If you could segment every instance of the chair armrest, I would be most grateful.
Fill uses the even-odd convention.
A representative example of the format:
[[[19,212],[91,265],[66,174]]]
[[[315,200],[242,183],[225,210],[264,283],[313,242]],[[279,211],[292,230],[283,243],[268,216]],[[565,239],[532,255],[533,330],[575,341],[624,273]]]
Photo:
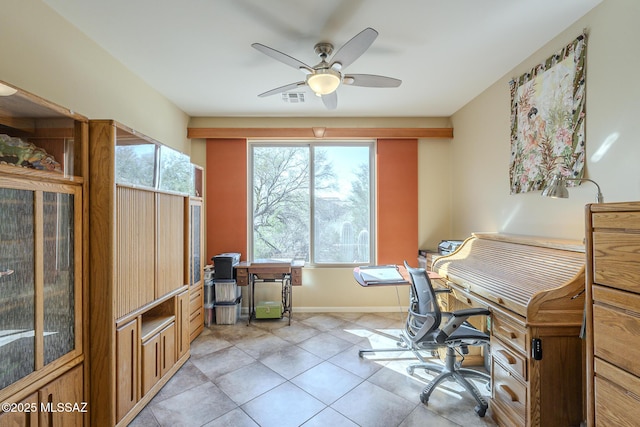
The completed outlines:
[[[446,325],[442,328],[436,337],[436,341],[440,344],[444,343],[451,334],[471,316],[482,315],[488,316],[491,312],[487,309],[481,308],[471,308],[467,309],[459,310],[449,313],[450,318]]]

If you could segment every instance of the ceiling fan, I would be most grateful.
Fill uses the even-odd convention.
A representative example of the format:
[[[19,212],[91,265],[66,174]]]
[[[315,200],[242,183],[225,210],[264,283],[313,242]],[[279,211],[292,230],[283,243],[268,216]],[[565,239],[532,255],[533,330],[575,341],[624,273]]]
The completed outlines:
[[[344,70],[364,53],[370,46],[378,35],[377,31],[372,28],[366,28],[342,46],[328,62],[327,58],[333,53],[334,48],[332,44],[324,42],[317,43],[314,48],[321,61],[314,66],[310,66],[284,53],[259,43],[253,43],[252,47],[265,54],[285,64],[300,70],[307,75],[305,80],[285,85],[260,94],[259,97],[264,97],[293,90],[306,85],[317,95],[321,97],[324,104],[328,109],[335,109],[337,105],[337,97],[336,90],[342,84],[355,86],[384,88],[401,86],[401,80],[389,77],[367,74],[343,74]]]

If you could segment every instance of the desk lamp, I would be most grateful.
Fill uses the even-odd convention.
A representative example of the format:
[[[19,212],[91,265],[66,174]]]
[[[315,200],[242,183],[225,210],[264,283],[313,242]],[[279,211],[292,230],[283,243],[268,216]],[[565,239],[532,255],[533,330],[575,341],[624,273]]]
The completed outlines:
[[[542,191],[542,196],[556,198],[568,198],[569,194],[566,185],[566,181],[579,181],[577,182],[587,181],[592,183],[597,186],[597,190],[596,203],[603,203],[604,199],[599,185],[594,181],[590,179],[584,178],[567,178],[558,173],[553,176],[548,186]]]

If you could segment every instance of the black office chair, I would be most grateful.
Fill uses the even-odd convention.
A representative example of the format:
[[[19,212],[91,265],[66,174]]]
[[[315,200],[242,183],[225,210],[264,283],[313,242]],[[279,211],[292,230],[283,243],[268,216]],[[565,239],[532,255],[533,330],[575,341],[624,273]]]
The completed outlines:
[[[466,321],[471,316],[490,314],[489,310],[478,308],[467,309],[450,312],[441,312],[436,296],[439,292],[449,292],[448,288],[434,290],[425,268],[411,268],[405,260],[405,266],[411,278],[410,305],[405,328],[402,332],[397,348],[359,350],[359,356],[371,352],[400,351],[412,351],[421,362],[406,368],[411,376],[416,368],[439,373],[423,390],[420,395],[420,400],[427,405],[431,394],[439,384],[446,380],[453,380],[462,386],[473,396],[477,403],[474,410],[482,418],[485,414],[489,404],[477,388],[466,378],[475,378],[490,381],[490,376],[483,372],[461,367],[464,355],[468,353],[468,346],[479,346],[489,344],[490,336],[474,327]],[[427,351],[437,352],[438,348],[446,348],[445,365],[430,362],[420,352]],[[462,356],[462,360],[458,361],[456,356]]]
[[[489,335],[477,329],[467,322],[468,317],[479,315],[490,315],[489,310],[480,308],[465,309],[452,312],[441,312],[436,298],[436,294],[425,269],[421,268],[412,268],[405,262],[405,266],[411,278],[412,285],[410,307],[405,332],[411,343],[411,347],[415,349],[441,347],[446,347],[444,366],[427,362],[414,365],[406,368],[411,375],[416,368],[423,368],[430,371],[440,372],[424,389],[421,393],[420,398],[423,403],[427,403],[432,392],[440,383],[446,380],[454,380],[472,394],[478,405],[473,409],[480,417],[484,416],[489,404],[476,387],[466,378],[474,378],[490,381],[489,375],[483,372],[461,367],[462,361],[457,361],[457,355],[463,356],[468,353],[468,345],[479,346],[488,344],[490,340]]]

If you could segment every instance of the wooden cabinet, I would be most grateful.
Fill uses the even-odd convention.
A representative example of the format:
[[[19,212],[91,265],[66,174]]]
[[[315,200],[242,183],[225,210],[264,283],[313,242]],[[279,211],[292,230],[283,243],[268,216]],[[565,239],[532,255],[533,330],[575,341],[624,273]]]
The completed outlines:
[[[91,425],[102,426],[126,425],[133,419],[189,357],[189,294],[186,280],[187,217],[185,208],[190,198],[188,188],[178,187],[184,183],[190,186],[189,169],[183,170],[184,156],[143,135],[109,119],[89,122],[91,222],[90,242],[92,291],[90,297],[92,306],[101,308],[91,311],[91,401],[100,403],[92,406]],[[169,167],[174,160],[176,168]]]
[[[137,319],[134,319],[124,325],[116,329],[116,374],[118,378],[116,396],[117,394],[116,413],[117,420],[121,419],[134,407],[138,400],[139,396],[138,369],[139,364],[138,343],[138,326]]]
[[[7,408],[11,411],[0,412],[0,425],[8,427],[33,427],[38,426],[38,417],[39,407],[38,394],[36,392],[19,401],[10,401],[9,403],[15,404],[15,408]]]
[[[176,332],[176,344],[175,348],[176,358],[179,359],[189,351],[191,339],[190,328],[191,330],[190,305],[190,295],[188,290],[183,292],[176,297],[176,323],[177,327]]]
[[[186,251],[187,257],[186,265],[188,265],[186,281],[189,285],[190,298],[189,305],[189,324],[190,340],[192,341],[201,333],[204,328],[203,287],[204,283],[204,223],[203,200],[199,197],[190,197],[186,204],[186,216],[188,219],[188,226],[185,234],[189,237]],[[196,194],[201,194],[202,190],[202,172],[200,168],[195,168],[194,176],[196,181]]]
[[[176,359],[175,336],[175,322],[172,321],[158,332],[147,338],[142,340],[142,395],[148,393],[151,389],[170,369],[174,364]]]
[[[86,254],[87,222],[84,214],[88,206],[85,181],[87,170],[86,153],[88,122],[86,118],[17,88],[14,94],[0,97],[0,335],[4,339],[0,349],[0,401],[13,404],[37,402],[38,412],[42,393],[56,397],[60,393],[49,388],[69,372],[79,372],[78,381],[68,383],[68,398],[79,404],[85,401],[84,384],[86,329]],[[0,425],[36,425],[53,420],[56,425],[82,425],[85,414],[50,414],[43,418],[41,414],[8,412],[0,414]]]
[[[40,427],[80,427],[84,425],[84,416],[90,409],[88,403],[84,401],[82,388],[83,382],[83,372],[81,366],[77,366],[56,379],[39,390],[39,403],[40,401],[39,424]]]
[[[640,415],[640,365],[638,361],[640,338],[640,202],[623,203],[593,204],[587,206],[586,229],[587,251],[587,297],[586,301],[587,327],[587,425],[592,426],[636,426]]]
[[[495,313],[492,318],[491,363],[492,387],[492,403],[504,412],[501,422],[507,425],[522,426],[527,424],[527,410],[530,406],[528,388],[529,390],[528,363],[529,358],[526,352],[528,348],[526,340],[527,332],[524,325],[515,323],[511,318],[502,316]]]
[[[10,402],[15,404],[11,411],[0,413],[0,425],[8,427],[80,427],[85,425],[84,420],[89,410],[89,406],[83,397],[83,370],[82,365],[78,365],[44,386],[19,402]]]

